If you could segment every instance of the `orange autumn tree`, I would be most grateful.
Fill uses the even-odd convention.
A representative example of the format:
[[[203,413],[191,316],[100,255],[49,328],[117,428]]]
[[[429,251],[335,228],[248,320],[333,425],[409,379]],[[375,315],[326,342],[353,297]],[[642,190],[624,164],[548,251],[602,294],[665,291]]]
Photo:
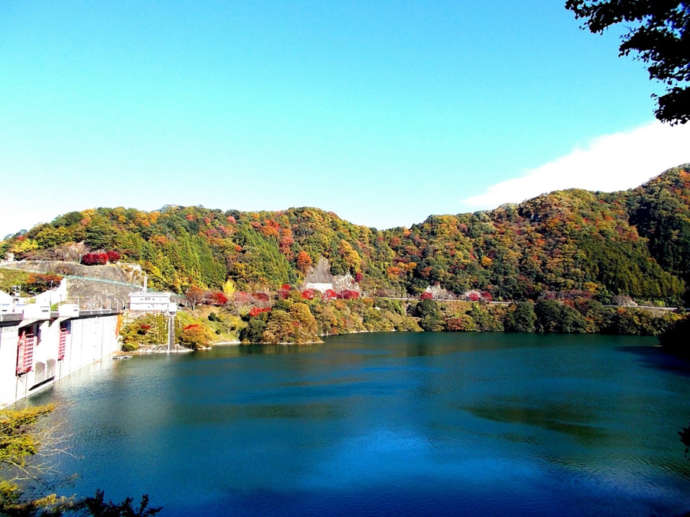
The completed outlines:
[[[300,271],[305,275],[309,268],[312,264],[312,260],[310,256],[306,251],[303,250],[298,253],[297,259],[297,266]]]
[[[193,310],[195,309],[197,304],[201,303],[204,299],[205,295],[205,291],[199,287],[195,286],[190,286],[187,290],[185,294],[186,299],[190,304]]]

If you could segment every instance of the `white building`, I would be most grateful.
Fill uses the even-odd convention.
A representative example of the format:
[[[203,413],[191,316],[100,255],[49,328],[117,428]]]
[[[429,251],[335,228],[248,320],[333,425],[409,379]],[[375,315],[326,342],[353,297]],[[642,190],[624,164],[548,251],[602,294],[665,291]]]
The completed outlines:
[[[10,295],[0,290],[0,313],[14,313],[14,298]]]
[[[318,291],[323,294],[328,290],[333,290],[334,288],[333,283],[321,282],[308,282],[304,284],[304,289],[310,289]]]
[[[175,313],[178,305],[171,300],[173,294],[169,292],[151,292],[143,289],[143,291],[133,292],[129,294],[130,302],[129,310],[133,312],[150,313]]]

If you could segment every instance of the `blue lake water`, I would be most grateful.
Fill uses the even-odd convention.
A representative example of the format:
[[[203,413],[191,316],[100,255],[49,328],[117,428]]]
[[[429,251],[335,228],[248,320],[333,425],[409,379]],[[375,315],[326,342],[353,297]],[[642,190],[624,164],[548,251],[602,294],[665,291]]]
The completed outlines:
[[[187,355],[140,357],[94,367],[65,380],[30,403],[56,402],[56,419],[64,422],[74,456],[60,456],[58,467],[65,474],[77,473],[77,480],[58,486],[59,493],[88,495],[103,487],[108,499],[148,493],[154,505],[165,506],[161,515],[556,515],[672,515],[690,511],[690,466],[677,432],[690,424],[690,365],[661,353],[648,337],[425,333],[421,334],[363,334],[328,338],[324,345],[296,347],[223,347]]]

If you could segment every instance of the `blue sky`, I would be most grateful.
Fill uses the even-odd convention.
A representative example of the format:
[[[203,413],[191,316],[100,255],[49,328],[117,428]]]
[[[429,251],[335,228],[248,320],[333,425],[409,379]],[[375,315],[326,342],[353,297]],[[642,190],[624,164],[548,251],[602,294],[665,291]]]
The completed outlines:
[[[152,210],[168,203],[249,210],[309,205],[331,210],[353,222],[380,227],[408,225],[434,213],[453,213],[491,207],[493,202],[520,201],[534,192],[515,190],[515,200],[489,196],[492,187],[527,176],[580,150],[589,151],[604,138],[647,130],[644,168],[631,175],[629,166],[616,167],[628,140],[609,153],[600,170],[587,170],[591,178],[616,177],[623,189],[659,172],[660,165],[690,160],[688,128],[663,128],[653,122],[652,85],[641,63],[617,57],[617,35],[594,36],[582,30],[560,1],[429,2],[417,1],[218,1],[3,1],[0,5],[0,165],[3,183],[0,236],[73,209],[101,206],[125,206]],[[567,186],[582,186],[577,164],[555,172]],[[656,148],[672,139],[674,148]]]

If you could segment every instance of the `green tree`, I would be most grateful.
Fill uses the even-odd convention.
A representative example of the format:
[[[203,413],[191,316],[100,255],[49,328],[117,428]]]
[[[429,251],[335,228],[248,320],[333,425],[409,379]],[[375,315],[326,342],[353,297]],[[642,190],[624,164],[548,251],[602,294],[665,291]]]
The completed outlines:
[[[247,326],[241,330],[239,338],[242,342],[257,343],[261,343],[263,338],[263,334],[266,329],[267,324],[265,318],[265,313],[259,316],[250,318]]]
[[[531,333],[535,332],[536,316],[533,303],[528,301],[516,303],[514,310],[508,312],[504,324],[505,330],[509,332],[518,332]]]
[[[85,243],[92,249],[103,249],[111,247],[116,234],[106,218],[100,215],[96,215],[91,220],[86,228],[85,239]]]
[[[551,300],[540,300],[535,305],[535,313],[537,318],[536,327],[536,331],[540,333],[582,333],[586,331],[586,322],[583,316],[575,309],[564,304]]]
[[[623,23],[628,29],[619,47],[619,56],[626,56],[633,53],[648,65],[648,71],[651,79],[660,80],[667,88],[667,92],[661,96],[652,95],[657,99],[656,117],[664,122],[685,124],[690,118],[690,53],[689,49],[690,5],[684,0],[567,0],[565,6],[575,14],[576,18],[585,20],[584,24],[592,33],[602,33],[610,27]]]
[[[420,318],[419,325],[424,331],[441,331],[445,330],[445,323],[441,315],[438,303],[432,300],[422,300],[417,305],[415,309],[416,315]]]

